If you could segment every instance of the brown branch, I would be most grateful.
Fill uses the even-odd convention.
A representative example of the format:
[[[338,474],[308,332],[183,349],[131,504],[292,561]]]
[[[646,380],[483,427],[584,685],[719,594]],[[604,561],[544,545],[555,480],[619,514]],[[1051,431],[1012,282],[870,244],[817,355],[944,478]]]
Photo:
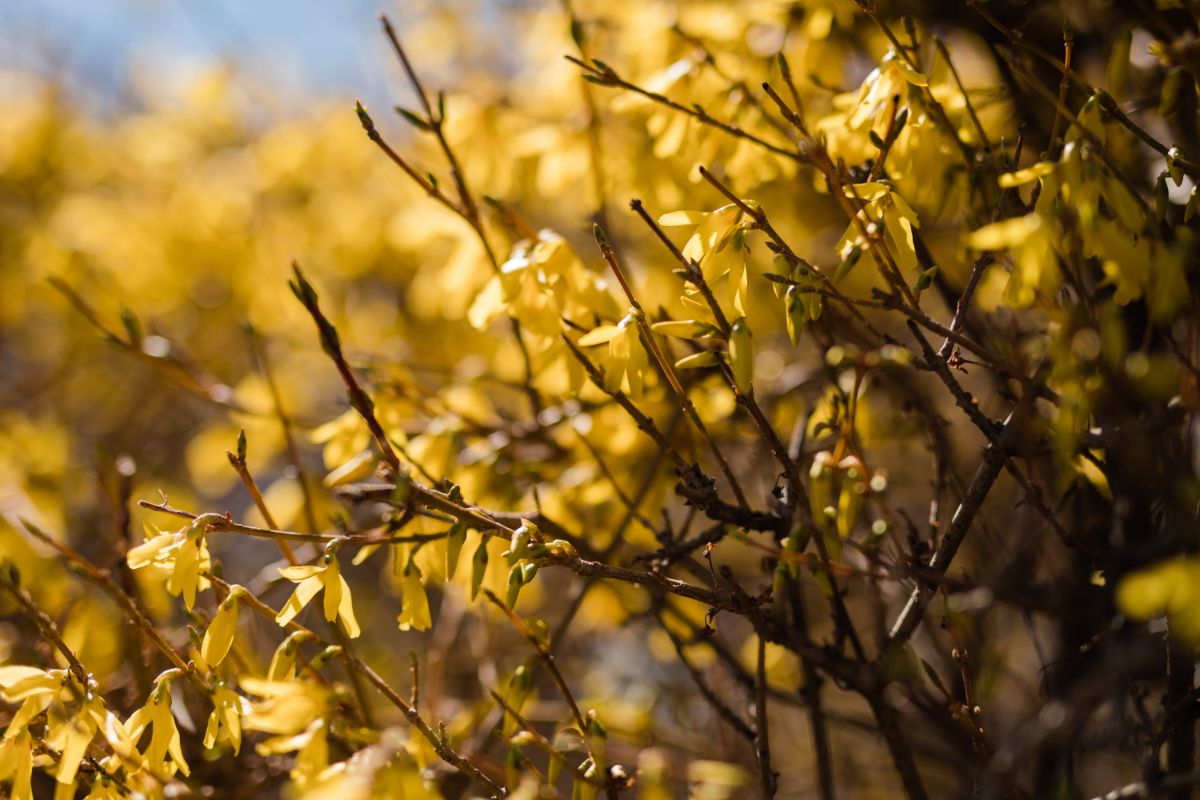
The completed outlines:
[[[661,629],[666,633],[672,644],[680,661],[688,672],[701,695],[721,719],[727,723],[736,733],[750,743],[754,743],[756,734],[753,728],[748,724],[723,700],[714,691],[698,668],[687,657],[684,644],[679,638],[666,624],[660,616]]]
[[[966,4],[975,10],[985,21],[1008,39],[1014,46],[1035,56],[1054,69],[1069,77],[1070,81],[1089,96],[1098,94],[1097,90],[1089,84],[1086,79],[1058,58],[997,19],[985,5],[978,0],[967,0]],[[1113,98],[1105,93],[1101,97],[1105,109],[1144,143],[1164,157],[1168,155],[1170,148],[1153,137],[1120,109]],[[1193,177],[1200,177],[1200,164],[1188,159],[1179,159],[1175,162],[1185,171]]]
[[[670,363],[665,357],[650,328],[644,310],[634,294],[610,244],[602,229],[597,224],[594,228],[595,237],[604,258],[610,267],[634,311],[634,316],[644,343],[658,364],[676,397],[681,409],[705,440],[732,490],[741,508],[748,508],[747,500],[733,471],[707,427],[701,419],[686,391],[680,383]]]
[[[755,742],[756,756],[759,765],[763,799],[768,800],[776,795],[778,774],[772,770],[769,738],[768,709],[766,689],[767,683],[765,664],[765,656],[766,640],[758,636],[755,702],[756,731]]]
[[[211,375],[185,362],[169,351],[164,355],[151,354],[131,335],[123,337],[105,324],[82,296],[59,277],[49,277],[48,281],[110,343],[148,365],[176,385],[205,400],[230,410],[242,413],[251,413],[234,399],[228,387]]]
[[[279,528],[270,511],[255,480],[249,471],[246,460],[246,439],[244,428],[239,434],[236,454],[230,451],[226,451],[227,458],[250,496],[256,508],[269,528],[275,530]],[[298,562],[287,537],[272,537],[287,562],[294,567]]]
[[[191,679],[193,683],[207,695],[210,689],[191,663],[187,662],[166,640],[153,624],[135,599],[121,589],[112,578],[109,572],[98,567],[69,546],[53,538],[29,521],[21,518],[16,526],[55,551],[73,567],[75,572],[104,591],[119,605],[126,618],[138,626],[155,646],[166,656],[173,666]]]
[[[504,712],[512,716],[520,728],[531,735],[535,744],[552,758],[560,762],[579,781],[594,786],[600,786],[601,782],[594,777],[589,777],[548,740],[541,734],[536,731],[532,725],[497,692],[492,691],[491,695]]]
[[[888,704],[883,692],[883,687],[865,693],[865,696],[876,720],[878,729],[884,740],[908,800],[927,800],[928,796],[916,764],[912,749],[896,717],[896,711]]]
[[[819,796],[823,800],[835,800],[835,781],[826,715],[821,697],[822,679],[814,664],[801,652],[800,656],[804,683],[801,689],[809,719],[810,737],[813,746]],[[791,622],[796,635],[807,648],[811,647],[806,608],[803,596],[803,590],[798,581],[789,576],[786,586],[791,613]]]
[[[928,569],[937,574],[944,573],[955,556],[976,516],[988,495],[1005,462],[1005,453],[1000,442],[991,442],[985,449],[982,460],[960,504],[928,565]],[[894,624],[888,636],[887,650],[897,650],[907,642],[922,619],[934,591],[934,585],[919,579],[906,605]]]
[[[289,461],[296,474],[296,480],[299,484],[304,498],[304,512],[309,532],[316,533],[319,527],[315,517],[315,505],[312,488],[300,454],[295,435],[295,425],[283,402],[283,398],[273,371],[267,348],[260,340],[256,329],[247,322],[245,328],[250,345],[252,357],[268,388],[276,414],[280,424]]]
[[[570,710],[576,724],[581,731],[586,731],[588,726],[566,682],[558,668],[554,657],[544,641],[536,635],[516,613],[506,605],[490,590],[485,588],[483,592],[486,598],[506,616],[516,629],[534,648]]]
[[[403,713],[408,722],[413,725],[430,744],[441,759],[490,792],[493,798],[503,797],[506,793],[500,785],[486,775],[467,758],[452,748],[447,739],[432,728],[419,713],[414,705],[405,700],[393,687],[360,658],[352,652],[343,648],[340,655],[350,668],[358,672],[388,700]],[[278,612],[252,593],[248,592],[243,596],[243,601],[259,615],[274,622]],[[288,629],[304,633],[323,647],[329,647],[329,642],[293,620],[286,625]],[[214,583],[227,589],[231,586],[216,576],[209,576]]]
[[[90,674],[62,637],[55,622],[36,603],[30,594],[15,581],[7,565],[0,564],[0,586],[9,592],[26,614],[37,626],[46,640],[62,655],[81,688],[86,691],[89,685]]]
[[[712,117],[700,106],[687,107],[670,99],[663,95],[643,88],[621,78],[612,69],[604,69],[567,54],[565,58],[585,70],[585,77],[597,85],[618,88],[633,92],[662,105],[693,118],[704,124],[718,129],[734,137],[746,140],[772,153],[800,163],[808,163],[808,159],[802,154],[790,149],[773,144],[733,124]]]
[[[593,383],[612,398],[632,419],[637,427],[653,440],[656,445],[668,456],[678,469],[682,470],[688,468],[689,464],[669,441],[650,417],[639,410],[629,397],[620,391],[610,391],[604,387],[603,372],[591,362],[573,341],[564,334],[562,339],[574,356],[582,365]]]
[[[953,62],[944,41],[940,37],[935,35],[933,41],[938,52],[945,63],[964,101],[964,106],[980,140],[982,146],[985,153],[990,153],[992,149],[987,133],[978,116],[958,71]]]
[[[322,348],[333,361],[346,387],[349,402],[366,423],[386,464],[396,473],[400,473],[400,462],[374,412],[374,404],[368,394],[363,390],[344,356],[336,329],[320,309],[316,291],[306,279],[297,264],[293,263],[294,280],[289,282],[290,287],[312,318],[317,328]]]

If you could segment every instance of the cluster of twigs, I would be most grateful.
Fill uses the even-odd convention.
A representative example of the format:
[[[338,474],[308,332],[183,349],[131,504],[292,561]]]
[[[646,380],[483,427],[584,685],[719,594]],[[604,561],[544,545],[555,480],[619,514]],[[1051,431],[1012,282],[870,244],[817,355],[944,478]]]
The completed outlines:
[[[1010,328],[973,302],[992,255],[979,256],[961,287],[938,275],[931,250],[914,230],[924,285],[905,278],[879,221],[852,189],[859,166],[839,162],[810,127],[788,62],[780,55],[777,82],[735,87],[770,120],[770,131],[757,132],[638,85],[589,55],[585,22],[571,15],[587,107],[598,252],[629,305],[671,411],[661,423],[629,394],[606,385],[603,372],[565,328],[563,341],[595,386],[624,411],[656,451],[630,493],[583,436],[625,510],[605,547],[540,509],[498,510],[479,507],[438,476],[422,474],[378,420],[370,389],[347,357],[313,287],[297,266],[291,288],[316,325],[319,340],[345,385],[347,400],[369,429],[382,464],[374,479],[339,488],[342,501],[388,526],[360,532],[318,526],[293,427],[260,346],[251,337],[306,496],[309,532],[280,530],[247,467],[244,441],[229,461],[267,524],[264,528],[142,500],[142,507],[202,524],[208,533],[272,539],[290,564],[304,545],[358,548],[431,542],[451,535],[405,533],[402,528],[418,515],[444,520],[487,537],[514,538],[526,521],[567,546],[543,552],[538,565],[574,575],[569,603],[544,637],[496,595],[485,594],[530,644],[538,670],[556,687],[573,724],[589,743],[602,736],[600,722],[581,708],[555,658],[589,587],[600,581],[620,581],[652,596],[648,622],[664,629],[698,695],[754,755],[762,798],[776,796],[781,761],[810,760],[819,797],[852,796],[853,777],[839,772],[834,730],[848,721],[830,706],[831,688],[862,701],[906,798],[929,798],[931,781],[982,797],[1042,796],[1050,786],[1066,786],[1096,710],[1109,703],[1126,728],[1115,739],[1143,760],[1143,782],[1127,791],[1189,797],[1194,778],[1194,650],[1180,639],[1169,644],[1123,621],[1092,577],[1102,571],[1111,580],[1154,558],[1195,549],[1191,490],[1172,488],[1175,471],[1189,471],[1191,409],[1150,408],[1116,376],[1078,453],[1106,474],[1111,498],[1074,482],[1064,492],[1054,472],[1044,421],[1061,399],[1048,385],[1049,363],[1024,359],[1007,341]],[[883,287],[857,298],[791,243],[763,204],[748,201],[718,165],[699,169],[713,201],[734,204],[790,272],[769,278],[823,298],[827,313],[810,328],[844,412],[827,444],[834,464],[849,458],[874,471],[853,424],[861,385],[868,376],[913,411],[930,445],[928,525],[918,526],[881,491],[869,497],[873,515],[884,522],[884,545],[870,548],[836,540],[812,499],[823,465],[801,422],[790,432],[777,427],[783,395],[749,389],[723,360],[716,364],[754,444],[770,455],[777,488],[764,498],[746,491],[753,465],[744,441],[715,432],[692,401],[693,383],[678,369],[624,262],[615,209],[606,197],[599,107],[594,91],[630,92],[815,174],[879,263]],[[980,5],[974,9],[997,45],[1012,48],[1008,65],[1019,90],[1041,96],[1054,114],[1045,137],[1032,124],[1012,147],[992,142],[940,39],[931,40],[936,54],[953,73],[977,134],[968,142],[927,86],[922,89],[927,113],[979,187],[973,201],[993,221],[1027,210],[1017,191],[1000,187],[998,176],[1018,166],[1029,137],[1054,152],[1092,88],[1071,64],[1076,41],[1068,37],[1061,60]],[[1042,648],[1034,613],[1057,628],[1059,664],[1043,664],[1044,709],[1027,719],[984,725],[989,710],[976,691],[975,650],[994,646],[979,634],[949,650],[942,630],[952,597],[980,592],[1023,617],[1036,648]],[[445,131],[445,97],[427,92],[386,17],[383,28],[420,102],[404,118],[435,141],[451,177],[449,189],[394,148],[361,104],[356,110],[369,139],[423,192],[469,225],[494,271],[501,268],[486,209],[505,226],[528,231],[517,210],[473,192]],[[335,624],[325,635],[292,621],[288,630],[342,663],[356,691],[345,712],[370,724],[373,689],[395,707],[446,763],[492,797],[506,795],[502,770],[486,758],[487,741],[458,747],[421,708],[417,673],[407,699],[359,656]],[[70,546],[25,522],[19,525],[120,606],[137,641],[148,643],[203,693],[211,690],[185,652],[152,622],[133,588]],[[538,773],[555,761],[582,784],[616,798],[634,789],[633,773],[591,749],[592,772],[569,760],[542,727],[496,693],[494,701],[543,756],[541,766],[523,754],[522,768]],[[970,542],[1005,524],[1004,498],[1013,497],[1037,526],[1006,550],[1008,561],[978,580],[951,571]],[[681,285],[694,289],[715,320],[715,340],[728,344],[736,333],[698,263],[686,256],[636,198],[629,217],[677,263]],[[519,320],[509,320],[524,366],[528,419],[507,422],[512,437],[539,438],[572,415],[539,393]],[[1195,314],[1171,327],[1143,321],[1136,334],[1197,377]],[[772,749],[769,721],[776,709],[794,706],[807,716],[812,756]],[[5,574],[0,581],[86,686],[87,671],[15,578]],[[1081,316],[1095,318],[1103,302],[1094,264],[1081,256],[1063,272]],[[722,615],[742,619],[757,638],[753,670],[729,655],[711,625]],[[802,664],[803,684],[794,697],[768,685],[767,645],[789,650]],[[667,468],[687,521],[657,521],[642,508],[644,495]],[[914,72],[927,48],[910,25],[902,36],[870,3],[861,8]],[[1109,98],[1103,112],[1163,157],[1171,151]],[[762,551],[762,570],[744,575],[719,561],[731,542]],[[726,693],[688,657],[692,648],[710,648],[737,688]],[[1093,134],[1094,152],[1142,201],[1150,193]],[[896,107],[868,177],[886,177],[888,153],[906,122]],[[1164,713],[1152,715],[1129,683],[1165,677]],[[684,639],[678,601],[703,604],[709,623]],[[182,363],[164,365],[179,383],[211,396],[211,383]],[[632,553],[625,534],[634,524],[654,532],[660,548]],[[1064,565],[1046,586],[1031,563],[1048,551]],[[1049,88],[1026,55],[1061,75],[1061,87]],[[1200,175],[1191,147],[1172,160],[1190,176]],[[246,605],[269,620],[278,612],[249,590]],[[954,451],[958,439],[970,442],[961,480]],[[914,654],[914,642],[924,634],[924,654],[938,653],[941,667]],[[117,345],[141,354],[138,341],[105,330]],[[839,387],[834,368],[850,366],[854,388]],[[1168,214],[1159,233],[1165,238],[1183,221]],[[980,385],[991,387],[996,403],[979,403]],[[73,303],[97,321],[85,302],[63,286]],[[231,587],[216,573],[207,576],[222,593]]]

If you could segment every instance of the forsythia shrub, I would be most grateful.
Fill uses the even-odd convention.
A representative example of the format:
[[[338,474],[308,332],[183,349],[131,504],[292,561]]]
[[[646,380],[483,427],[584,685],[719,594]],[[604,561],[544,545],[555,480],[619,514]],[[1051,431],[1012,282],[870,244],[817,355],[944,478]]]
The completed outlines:
[[[257,113],[270,94],[218,69],[171,97],[146,90],[136,111],[107,116],[83,112],[61,88],[6,74],[0,102],[0,391],[1,780],[12,798],[369,797],[1190,797],[1197,784],[1195,661],[1200,625],[1196,180],[1200,180],[1198,18],[1193,3],[1014,2],[919,4],[817,0],[728,2],[567,1],[432,9],[384,32],[402,82],[395,112],[344,104],[281,123]]]

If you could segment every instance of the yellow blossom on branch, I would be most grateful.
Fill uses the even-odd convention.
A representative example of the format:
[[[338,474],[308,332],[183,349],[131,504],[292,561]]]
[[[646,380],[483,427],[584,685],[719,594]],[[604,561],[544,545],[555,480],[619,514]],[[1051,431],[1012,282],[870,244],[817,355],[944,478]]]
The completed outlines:
[[[145,526],[147,537],[143,543],[129,550],[126,558],[130,569],[151,568],[168,576],[166,587],[169,593],[175,596],[182,595],[186,608],[190,611],[194,606],[197,591],[208,588],[209,582],[200,575],[211,569],[211,559],[205,539],[206,520],[198,518],[189,525],[173,533],[164,533],[149,523]]]
[[[177,770],[185,775],[190,775],[190,769],[183,756],[179,731],[171,710],[171,680],[179,674],[177,670],[169,670],[159,676],[145,705],[138,709],[125,723],[125,729],[130,740],[136,745],[148,729],[150,733],[150,742],[142,754],[150,771],[160,777],[171,777]]]
[[[329,621],[340,620],[348,635],[354,639],[362,633],[354,614],[350,589],[340,570],[335,548],[329,548],[323,556],[321,564],[291,566],[278,569],[281,576],[297,584],[296,588],[276,617],[276,622],[281,626],[286,626],[319,593],[324,592],[323,608],[325,619]]]

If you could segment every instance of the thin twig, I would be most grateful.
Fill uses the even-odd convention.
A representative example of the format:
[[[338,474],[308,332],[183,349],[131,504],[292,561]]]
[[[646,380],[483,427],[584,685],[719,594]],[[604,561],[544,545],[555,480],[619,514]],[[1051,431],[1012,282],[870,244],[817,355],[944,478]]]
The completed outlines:
[[[68,545],[58,541],[27,520],[20,519],[17,527],[52,549],[72,565],[77,573],[104,591],[120,606],[126,618],[133,622],[168,659],[175,668],[185,675],[207,695],[210,691],[209,687],[190,662],[186,661],[173,646],[169,644],[140,607],[137,601],[118,586],[107,570],[99,568]]]
[[[294,280],[289,282],[289,286],[313,319],[317,329],[322,348],[334,362],[346,388],[349,402],[366,423],[386,464],[397,474],[400,470],[400,462],[386,434],[374,413],[374,403],[360,385],[344,356],[336,329],[320,309],[316,291],[306,279],[297,264],[293,263]]]
[[[433,729],[412,704],[405,700],[399,693],[358,656],[342,648],[341,656],[348,666],[358,672],[386,698],[403,713],[405,717],[432,746],[438,756],[489,792],[494,799],[506,796],[505,790],[491,778],[486,775],[465,756],[455,750],[446,738]],[[243,598],[250,608],[265,618],[274,621],[279,612],[251,593],[247,593]],[[289,629],[304,632],[320,645],[327,647],[328,643],[316,634],[293,621],[288,624]],[[219,585],[230,586],[219,579],[213,579]]]
[[[685,645],[666,623],[662,621],[661,629],[666,633],[672,644],[680,661],[688,672],[701,695],[717,714],[725,722],[740,736],[750,743],[754,743],[756,734],[754,729],[747,723],[723,700],[718,696],[700,671],[686,655]]]
[[[929,569],[938,574],[944,573],[955,556],[977,514],[987,497],[1005,462],[1005,454],[1002,444],[991,442],[985,450],[981,462],[960,504],[928,565]],[[932,585],[919,580],[906,605],[889,632],[887,644],[888,649],[895,650],[903,646],[915,631],[933,594]]]
[[[570,710],[576,724],[582,732],[587,730],[587,724],[566,682],[558,668],[553,654],[542,639],[537,636],[513,610],[506,605],[490,590],[485,588],[483,592],[486,598],[506,616],[517,630],[534,648]]]
[[[579,781],[594,786],[600,786],[601,782],[594,777],[589,777],[578,766],[568,759],[565,755],[540,733],[515,709],[497,692],[492,691],[491,695],[504,712],[510,715],[517,723],[520,729],[530,734],[535,744],[552,758],[560,762]]]
[[[762,797],[767,800],[775,796],[777,785],[777,774],[772,770],[769,738],[768,713],[766,690],[767,681],[765,663],[766,640],[758,636],[755,703],[756,727],[755,744],[762,788]]]
[[[605,70],[567,54],[565,58],[585,70],[588,76],[593,78],[592,82],[598,85],[619,88],[633,92],[695,119],[704,124],[718,129],[730,135],[753,143],[772,153],[800,163],[809,163],[805,156],[790,149],[773,144],[733,124],[713,117],[700,107],[688,107],[674,101],[661,94],[643,88],[621,78],[612,70]]]
[[[282,394],[275,378],[267,348],[260,340],[256,328],[247,322],[245,328],[249,342],[252,357],[268,388],[276,414],[280,424],[289,461],[295,472],[295,478],[301,489],[304,501],[303,507],[309,532],[316,533],[319,527],[315,515],[315,505],[312,488],[296,440],[294,423],[284,404]]]
[[[27,591],[12,580],[8,569],[0,564],[0,586],[7,590],[22,608],[27,616],[33,620],[45,638],[63,657],[81,688],[86,690],[89,684],[90,675],[78,657],[62,637],[54,620],[41,609]]]
[[[658,344],[650,327],[644,310],[632,290],[612,247],[602,229],[597,224],[594,228],[596,241],[606,262],[610,267],[634,311],[634,316],[644,343],[658,364],[672,389],[682,410],[707,443],[736,498],[740,507],[748,508],[746,497],[731,467],[703,421]]]
[[[226,452],[228,460],[246,489],[259,512],[270,529],[277,530],[279,527],[270,511],[256,482],[248,469],[246,458],[246,439],[244,429],[239,433],[238,444],[238,450],[236,454],[230,451]],[[290,565],[295,566],[298,562],[287,537],[273,537],[281,553]]]

